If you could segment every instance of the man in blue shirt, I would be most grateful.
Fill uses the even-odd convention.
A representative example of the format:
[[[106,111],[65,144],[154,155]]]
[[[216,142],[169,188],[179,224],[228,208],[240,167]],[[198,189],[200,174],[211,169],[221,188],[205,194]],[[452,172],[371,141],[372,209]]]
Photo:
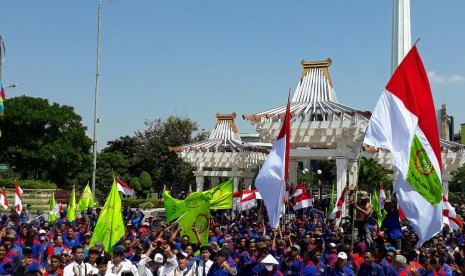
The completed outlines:
[[[360,267],[358,274],[360,276],[385,276],[384,271],[381,265],[375,263],[374,260],[374,255],[372,251],[368,250],[364,252],[364,262]]]
[[[237,268],[235,263],[233,262],[229,262],[228,263],[227,258],[229,254],[229,250],[222,249],[218,251],[217,256],[215,262],[210,268],[207,275],[210,276],[222,276],[237,275]]]
[[[354,276],[355,274],[353,270],[346,266],[347,260],[348,258],[346,253],[344,252],[340,252],[339,251],[336,265],[331,269],[328,275],[331,276]]]

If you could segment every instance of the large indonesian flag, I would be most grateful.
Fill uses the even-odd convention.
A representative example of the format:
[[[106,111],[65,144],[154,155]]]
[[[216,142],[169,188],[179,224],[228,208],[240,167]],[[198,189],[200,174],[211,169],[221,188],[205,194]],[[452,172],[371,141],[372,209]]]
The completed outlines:
[[[255,184],[261,195],[266,206],[271,228],[277,228],[279,221],[284,209],[283,199],[286,187],[286,183],[288,178],[289,151],[290,133],[290,103],[289,97],[283,124],[281,130],[273,147],[262,167],[256,179]]]
[[[406,216],[413,225],[419,237],[417,247],[442,230],[442,209],[441,160],[441,156],[438,131],[433,100],[426,72],[415,45],[409,52],[394,73],[385,90],[382,94],[372,115],[366,133],[364,143],[375,147],[388,149],[391,153],[393,165],[398,169],[399,175],[395,182],[393,192],[396,193],[399,204]]]

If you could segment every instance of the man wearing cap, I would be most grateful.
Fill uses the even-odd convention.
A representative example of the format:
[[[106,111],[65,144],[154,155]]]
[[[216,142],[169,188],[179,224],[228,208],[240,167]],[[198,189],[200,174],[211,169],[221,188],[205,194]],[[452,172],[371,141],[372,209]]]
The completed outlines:
[[[119,276],[124,272],[132,272],[133,274],[138,276],[138,272],[136,267],[129,261],[124,258],[125,251],[123,246],[118,246],[114,249],[111,261],[108,263],[107,272],[108,275],[115,275]]]
[[[301,250],[300,246],[296,244],[293,244],[289,252],[287,257],[285,258],[281,268],[285,275],[300,275],[300,271],[304,266],[303,260],[299,255]]]
[[[411,275],[406,271],[407,267],[406,265],[407,261],[405,257],[402,255],[396,255],[394,259],[391,271],[389,275],[394,275],[404,276]]]
[[[72,252],[74,259],[74,261],[69,264],[64,268],[64,272],[63,276],[87,276],[93,269],[93,268],[90,264],[86,263],[83,262],[84,256],[84,249],[82,245],[77,245],[72,248]]]
[[[38,259],[40,265],[44,267],[47,267],[48,263],[47,258],[47,254],[46,250],[49,245],[49,243],[47,237],[47,233],[45,230],[41,229],[38,233],[38,237],[34,242],[32,247],[33,251],[33,257],[37,259]]]
[[[356,240],[370,238],[367,234],[369,233],[369,225],[368,221],[371,214],[373,210],[372,206],[369,201],[369,194],[365,191],[360,191],[357,201],[355,205],[356,215],[355,225],[354,237]]]
[[[337,261],[336,265],[331,269],[328,275],[331,276],[354,276],[355,274],[353,270],[352,270],[347,266],[346,266],[348,258],[347,254],[344,252],[339,252],[338,254]]]
[[[381,265],[375,263],[374,260],[374,255],[372,251],[368,250],[367,249],[364,253],[364,263],[361,264],[358,274],[360,276],[372,276],[370,275],[377,276],[385,276],[384,271]]]
[[[193,276],[195,275],[195,271],[194,269],[190,269],[187,267],[188,261],[188,254],[184,252],[180,252],[176,254],[176,255],[178,263],[178,267],[175,269],[174,274],[176,276],[178,275],[183,276]]]
[[[96,273],[97,265],[97,258],[101,256],[102,255],[99,247],[98,247],[94,245],[88,250],[88,254],[87,259],[86,257],[84,261],[88,264],[91,265],[94,269],[94,273]]]
[[[156,244],[152,243],[146,253],[142,255],[141,259],[138,264],[138,270],[139,276],[169,276],[174,275],[174,271],[178,266],[177,257],[173,253],[169,245],[167,244],[162,245],[164,253],[167,258],[165,262],[163,255],[157,252],[152,260],[150,256],[156,248]]]

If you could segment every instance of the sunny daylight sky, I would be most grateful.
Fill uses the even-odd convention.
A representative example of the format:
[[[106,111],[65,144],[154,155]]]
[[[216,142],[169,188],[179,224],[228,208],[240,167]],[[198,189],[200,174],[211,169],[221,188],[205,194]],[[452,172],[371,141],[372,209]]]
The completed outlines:
[[[109,141],[145,128],[144,121],[175,115],[188,117],[198,122],[201,127],[209,131],[214,127],[216,113],[238,113],[236,120],[240,132],[254,132],[253,127],[240,116],[286,104],[288,90],[294,91],[301,73],[300,60],[322,60],[330,57],[333,61],[330,71],[339,102],[354,108],[372,111],[390,75],[392,0],[326,1],[293,0],[289,1],[216,1],[102,0],[101,51],[101,76],[100,81],[98,145],[101,150]],[[23,95],[46,98],[50,101],[73,106],[88,128],[87,134],[92,137],[96,56],[97,10],[98,0],[68,1],[6,0],[1,3],[0,30],[7,48],[2,80],[5,85],[17,83],[18,87],[7,90],[7,98]],[[412,43],[419,38],[418,48],[430,77],[436,107],[446,103],[449,115],[455,116],[457,133],[460,123],[465,123],[465,21],[465,0],[411,0]]]

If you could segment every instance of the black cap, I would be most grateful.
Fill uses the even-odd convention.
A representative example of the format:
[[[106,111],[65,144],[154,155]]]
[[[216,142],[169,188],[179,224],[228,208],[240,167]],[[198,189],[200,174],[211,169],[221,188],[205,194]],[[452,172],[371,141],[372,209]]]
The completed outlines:
[[[124,247],[120,245],[119,245],[115,247],[113,253],[114,254],[120,255],[124,255],[125,251]]]

